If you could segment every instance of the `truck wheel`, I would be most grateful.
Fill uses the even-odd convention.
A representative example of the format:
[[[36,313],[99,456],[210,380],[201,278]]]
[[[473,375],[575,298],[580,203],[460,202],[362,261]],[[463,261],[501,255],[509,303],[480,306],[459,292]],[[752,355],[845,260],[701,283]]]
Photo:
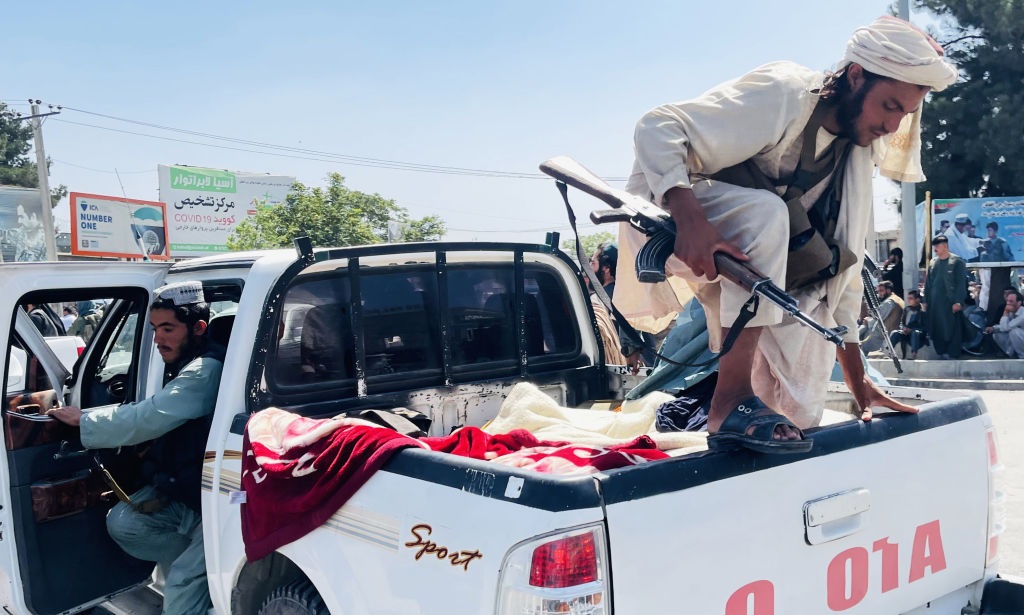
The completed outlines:
[[[303,579],[275,588],[263,602],[257,615],[330,615],[320,595],[308,580]]]

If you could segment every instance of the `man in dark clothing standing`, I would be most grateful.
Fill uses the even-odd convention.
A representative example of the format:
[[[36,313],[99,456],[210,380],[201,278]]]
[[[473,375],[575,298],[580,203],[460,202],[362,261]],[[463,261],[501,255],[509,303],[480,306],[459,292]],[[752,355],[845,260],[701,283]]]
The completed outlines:
[[[923,309],[927,312],[928,334],[935,350],[943,359],[958,358],[962,351],[963,333],[963,303],[968,295],[966,266],[965,261],[950,251],[947,238],[943,235],[937,235],[932,240],[935,256],[929,264],[927,273]]]
[[[892,249],[889,253],[887,261],[883,265],[882,280],[891,282],[893,292],[901,299],[905,299],[903,280],[903,252],[901,248],[897,247]]]
[[[46,304],[26,304],[25,308],[28,313],[30,318],[37,329],[43,337],[53,337],[65,334],[63,323],[59,319]]]

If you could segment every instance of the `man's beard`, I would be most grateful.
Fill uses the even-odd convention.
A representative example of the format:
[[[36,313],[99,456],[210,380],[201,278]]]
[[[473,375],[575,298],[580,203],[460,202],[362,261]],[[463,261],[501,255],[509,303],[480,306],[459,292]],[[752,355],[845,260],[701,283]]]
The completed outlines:
[[[180,350],[176,359],[172,362],[175,364],[183,364],[183,362],[188,362],[195,358],[201,352],[203,343],[203,337],[190,333]]]
[[[839,101],[836,116],[840,129],[840,136],[844,136],[856,142],[857,134],[856,122],[863,112],[863,104],[867,94],[871,87],[871,82],[865,82],[858,92],[850,92]]]

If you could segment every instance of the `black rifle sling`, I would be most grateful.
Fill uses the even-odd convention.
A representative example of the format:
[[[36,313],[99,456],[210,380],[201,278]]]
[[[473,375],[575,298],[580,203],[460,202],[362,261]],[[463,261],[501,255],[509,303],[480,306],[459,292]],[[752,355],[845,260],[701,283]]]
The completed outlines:
[[[613,317],[618,327],[638,348],[642,348],[642,336],[617,309],[588,263],[589,259],[584,253],[576,223],[576,218],[568,197],[567,184],[556,180],[556,184],[565,204],[569,222],[575,237],[576,254],[582,272],[590,281],[591,286],[597,296]],[[731,349],[736,339],[745,326],[756,314],[759,303],[759,295],[752,294],[731,326],[719,353],[707,361],[698,364],[680,362],[665,356],[658,352],[654,353],[658,360],[680,367],[704,368],[717,361]]]

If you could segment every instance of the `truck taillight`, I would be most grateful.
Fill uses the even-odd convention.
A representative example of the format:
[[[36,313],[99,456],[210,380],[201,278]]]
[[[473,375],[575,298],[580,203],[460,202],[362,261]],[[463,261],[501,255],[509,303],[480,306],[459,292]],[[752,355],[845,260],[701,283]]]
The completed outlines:
[[[598,577],[596,550],[593,534],[587,533],[546,543],[534,549],[529,582],[531,586],[547,588],[562,588],[596,581]]]
[[[502,564],[496,613],[500,615],[551,615],[558,614],[581,615],[609,615],[608,592],[607,549],[603,524],[595,524],[538,537],[517,545],[510,550]]]
[[[990,425],[986,432],[987,457],[989,468],[989,504],[988,527],[988,539],[986,553],[986,568],[994,565],[998,560],[998,549],[1000,536],[1005,531],[1005,494],[1002,475],[1003,467],[999,459],[997,436],[994,427]]]

